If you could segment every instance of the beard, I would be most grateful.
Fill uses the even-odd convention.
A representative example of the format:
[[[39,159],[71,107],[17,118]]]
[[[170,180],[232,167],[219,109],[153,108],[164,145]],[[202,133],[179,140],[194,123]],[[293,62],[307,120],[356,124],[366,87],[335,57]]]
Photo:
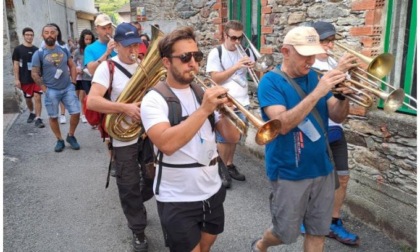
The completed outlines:
[[[51,46],[55,45],[56,40],[53,38],[50,37],[45,39],[44,40],[46,44],[46,45]]]
[[[194,80],[194,77],[191,75],[188,76],[190,77],[184,77],[183,73],[179,72],[176,68],[172,68],[171,71],[173,77],[177,82],[181,84],[188,85]],[[191,71],[197,72],[193,69]]]

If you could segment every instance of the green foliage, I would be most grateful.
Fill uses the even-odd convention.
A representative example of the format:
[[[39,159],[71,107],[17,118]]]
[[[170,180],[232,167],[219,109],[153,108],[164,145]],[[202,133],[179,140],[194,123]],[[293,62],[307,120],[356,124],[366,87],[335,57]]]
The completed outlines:
[[[99,6],[99,11],[103,13],[105,13],[110,16],[113,21],[114,25],[118,23],[118,17],[119,15],[115,12],[124,5],[130,2],[129,0],[95,0],[95,4],[98,4]]]

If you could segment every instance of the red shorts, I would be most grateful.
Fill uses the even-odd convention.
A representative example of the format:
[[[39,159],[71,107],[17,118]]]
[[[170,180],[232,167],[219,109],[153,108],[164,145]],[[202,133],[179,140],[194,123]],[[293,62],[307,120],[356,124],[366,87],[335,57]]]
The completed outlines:
[[[22,84],[21,87],[24,94],[25,98],[32,98],[34,95],[34,93],[42,94],[43,93],[41,87],[35,83],[32,83],[28,84]]]

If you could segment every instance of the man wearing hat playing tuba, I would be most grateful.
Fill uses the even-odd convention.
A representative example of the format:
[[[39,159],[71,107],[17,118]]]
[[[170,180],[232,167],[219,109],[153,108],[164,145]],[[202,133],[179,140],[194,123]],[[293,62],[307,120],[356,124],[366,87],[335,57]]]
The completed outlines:
[[[128,222],[128,227],[133,231],[133,246],[135,251],[148,252],[148,247],[147,238],[144,233],[147,224],[146,213],[140,188],[140,170],[137,160],[137,139],[125,142],[113,139],[112,145],[115,159],[116,171],[116,179],[121,205]],[[123,91],[130,79],[126,74],[116,67],[114,72],[110,100],[103,98],[110,84],[110,72],[108,66],[108,62],[104,61],[98,66],[92,80],[92,86],[88,98],[87,105],[89,109],[105,113],[123,113],[129,117],[128,120],[140,121],[140,102],[132,103],[121,103],[116,101],[121,92]],[[128,23],[123,23],[117,26],[114,37],[115,43],[115,47],[118,51],[118,55],[111,58],[114,64],[119,64],[131,74],[135,72],[138,66],[137,59],[138,47],[141,40],[139,35],[135,27]]]

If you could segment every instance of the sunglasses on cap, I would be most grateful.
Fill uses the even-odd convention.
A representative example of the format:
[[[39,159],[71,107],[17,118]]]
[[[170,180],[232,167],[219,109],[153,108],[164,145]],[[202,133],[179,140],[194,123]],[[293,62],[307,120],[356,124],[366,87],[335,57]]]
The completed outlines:
[[[235,40],[241,41],[242,40],[244,36],[242,35],[238,37],[236,36],[230,36],[230,35],[226,33],[227,37],[229,37],[231,41],[237,41]]]
[[[194,57],[194,59],[196,62],[200,62],[202,61],[204,56],[202,52],[200,51],[196,51],[198,52],[190,52],[184,53],[180,55],[176,56],[172,55],[173,56],[169,56],[169,58],[179,58],[182,63],[187,63],[191,61],[192,57]]]

